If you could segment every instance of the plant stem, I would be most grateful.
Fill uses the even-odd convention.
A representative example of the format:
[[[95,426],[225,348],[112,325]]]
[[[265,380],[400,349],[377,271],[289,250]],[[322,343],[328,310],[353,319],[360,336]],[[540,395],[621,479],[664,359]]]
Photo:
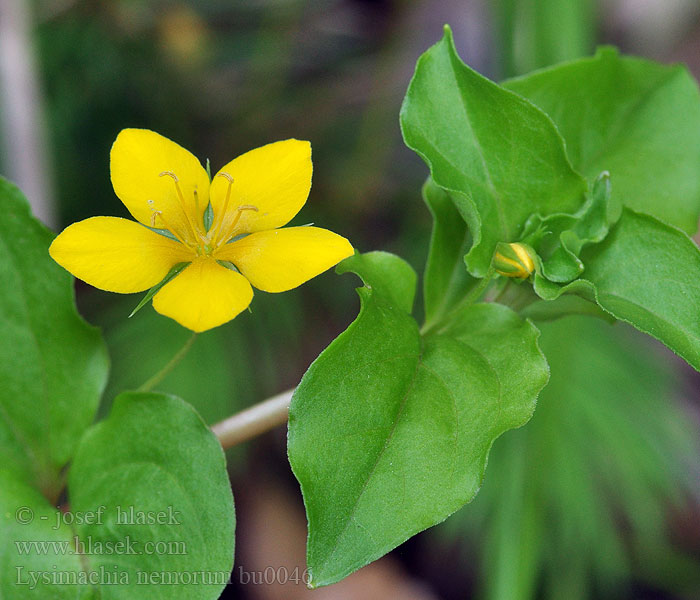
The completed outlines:
[[[495,270],[492,265],[485,275],[458,303],[445,313],[444,313],[437,319],[429,323],[425,323],[419,332],[424,335],[431,331],[435,326],[445,322],[455,313],[462,309],[462,308],[479,300],[492,280],[495,274]]]
[[[187,353],[193,344],[197,336],[197,333],[193,333],[183,346],[163,368],[140,386],[137,391],[142,392],[147,392],[152,390],[154,386],[161,382],[183,358]]]
[[[219,440],[224,449],[232,447],[268,431],[287,422],[289,406],[294,390],[288,390],[236,414],[219,423],[212,426],[212,430]]]

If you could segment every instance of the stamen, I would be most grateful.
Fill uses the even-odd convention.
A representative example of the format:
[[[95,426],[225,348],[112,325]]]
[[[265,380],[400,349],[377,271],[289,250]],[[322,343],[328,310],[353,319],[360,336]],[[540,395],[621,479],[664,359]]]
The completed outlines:
[[[165,226],[166,229],[176,237],[179,242],[186,246],[191,246],[186,242],[185,242],[173,227],[167,222],[163,216],[162,211],[156,209],[152,207],[151,209],[152,213],[151,218],[151,226],[155,228],[156,226],[156,219],[159,217]],[[154,204],[152,200],[150,200],[147,202],[151,205]]]
[[[175,173],[170,171],[164,171],[159,174],[159,178],[166,175],[172,177],[175,182],[178,184],[179,180]]]
[[[232,186],[234,182],[233,176],[225,172],[219,172],[216,177],[223,177],[229,182],[223,207],[219,213],[215,215],[215,218],[211,228],[214,232],[214,238],[212,241],[212,245],[216,246],[219,235],[219,230],[223,223],[227,212],[230,199]]]
[[[231,191],[234,180],[230,174],[223,172],[216,175],[222,177],[229,182],[223,207],[216,219],[215,228],[221,225],[228,209],[228,205],[230,200]]]
[[[237,207],[237,213],[234,218],[231,224],[227,228],[227,232],[222,238],[222,244],[227,242],[232,236],[233,232],[241,217],[244,211],[249,210],[259,212],[258,206],[250,205],[241,205]]]
[[[180,207],[190,228],[195,240],[199,239],[203,239],[203,235],[198,230],[194,223],[193,223],[189,213],[186,208],[186,204],[180,187],[178,177],[172,171],[164,171],[159,174],[160,177],[165,176],[172,177],[180,203]]]

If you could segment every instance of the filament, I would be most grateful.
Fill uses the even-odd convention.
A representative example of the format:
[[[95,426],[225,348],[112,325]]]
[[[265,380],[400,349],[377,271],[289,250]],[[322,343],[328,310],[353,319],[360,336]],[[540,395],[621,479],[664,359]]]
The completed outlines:
[[[234,218],[232,222],[226,229],[227,233],[222,237],[222,243],[226,243],[231,237],[233,232],[241,217],[244,211],[249,210],[257,212],[259,211],[258,207],[251,205],[241,205],[236,208],[237,213]],[[219,237],[217,234],[217,239]]]
[[[186,204],[179,183],[178,177],[172,171],[164,171],[159,174],[160,177],[167,175],[173,179],[177,195],[179,199],[181,209],[184,214],[186,221],[190,228],[190,230],[193,235],[195,240],[202,239],[202,235],[199,234],[197,228],[193,222],[190,215],[190,211],[186,210]],[[198,197],[195,193],[195,199]]]
[[[227,190],[224,203],[222,209],[215,217],[215,221],[212,227],[214,231],[214,238],[211,244],[216,245],[219,237],[219,230],[223,223],[227,212],[231,194],[232,187],[234,180],[232,176],[225,172],[220,172],[216,176],[225,178],[228,182]]]
[[[154,200],[148,200],[149,205],[151,205],[151,209],[152,213],[151,218],[151,226],[155,228],[156,224],[156,218],[160,218],[164,225],[166,229],[172,233],[177,239],[181,243],[186,246],[189,246],[189,244],[183,240],[179,234],[178,234],[176,229],[172,227],[164,217],[162,211],[153,208]]]

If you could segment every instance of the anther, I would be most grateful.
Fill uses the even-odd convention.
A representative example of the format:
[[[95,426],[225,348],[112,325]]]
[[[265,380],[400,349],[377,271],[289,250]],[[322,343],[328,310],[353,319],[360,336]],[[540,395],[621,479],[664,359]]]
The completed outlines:
[[[194,223],[188,210],[182,191],[179,185],[179,180],[173,171],[164,171],[159,174],[160,177],[165,176],[173,177],[175,187],[177,196],[179,200],[181,210],[185,219],[185,222],[189,225],[190,231],[194,239],[201,238],[203,234],[199,233],[197,228]]]
[[[166,230],[173,234],[178,241],[184,245],[188,247],[188,243],[179,235],[178,236],[177,230],[172,227],[164,217],[162,211],[154,208],[154,201],[150,199],[146,201],[149,205],[151,210],[151,227],[156,228],[156,221],[159,217],[166,229]]]
[[[229,174],[225,172],[221,172],[217,174],[217,177],[222,177],[228,180],[230,184],[233,184],[234,180],[232,176]]]
[[[166,175],[172,177],[173,179],[176,183],[180,181],[179,180],[178,178],[173,172],[169,171],[164,171],[159,174],[159,177],[166,176]]]

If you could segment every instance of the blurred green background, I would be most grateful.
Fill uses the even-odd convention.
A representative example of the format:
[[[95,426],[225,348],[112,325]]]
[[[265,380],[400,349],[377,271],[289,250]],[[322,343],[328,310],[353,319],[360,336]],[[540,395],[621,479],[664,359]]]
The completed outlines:
[[[431,223],[419,193],[428,169],[401,143],[398,110],[418,56],[441,36],[442,24],[451,23],[460,55],[476,69],[496,80],[592,52],[597,43],[611,43],[628,52],[664,61],[681,60],[700,75],[700,4],[695,0],[312,0],[196,1],[0,0],[0,172],[20,183],[39,215],[55,229],[92,215],[127,215],[110,187],[109,148],[122,127],[145,127],[165,134],[217,168],[244,151],[288,136],[311,140],[314,156],[314,182],[309,202],[294,222],[313,222],[347,236],[360,251],[379,249],[396,252],[422,271]],[[656,345],[623,327],[569,318],[543,327],[542,344],[552,366],[552,379],[529,426],[501,438],[494,447],[483,489],[475,501],[441,526],[406,543],[391,558],[415,592],[397,592],[395,597],[519,599],[648,598],[700,598],[700,468],[698,447],[700,378]],[[295,384],[311,361],[354,318],[358,306],[352,277],[328,273],[281,297],[257,292],[251,312],[199,338],[188,357],[158,388],[176,393],[195,405],[209,424]],[[112,354],[112,373],[102,409],[103,415],[117,391],[139,385],[162,366],[188,338],[188,332],[148,308],[126,320],[139,298],[108,295],[78,283],[78,304],[88,320],[103,327]],[[277,431],[231,453],[234,492],[243,499],[239,522],[255,502],[249,490],[252,479],[269,478],[299,494],[285,464],[284,431]],[[280,596],[234,584],[227,594],[243,598],[305,597],[302,589]],[[278,536],[263,529],[244,535]],[[374,597],[369,587],[357,598]]]

